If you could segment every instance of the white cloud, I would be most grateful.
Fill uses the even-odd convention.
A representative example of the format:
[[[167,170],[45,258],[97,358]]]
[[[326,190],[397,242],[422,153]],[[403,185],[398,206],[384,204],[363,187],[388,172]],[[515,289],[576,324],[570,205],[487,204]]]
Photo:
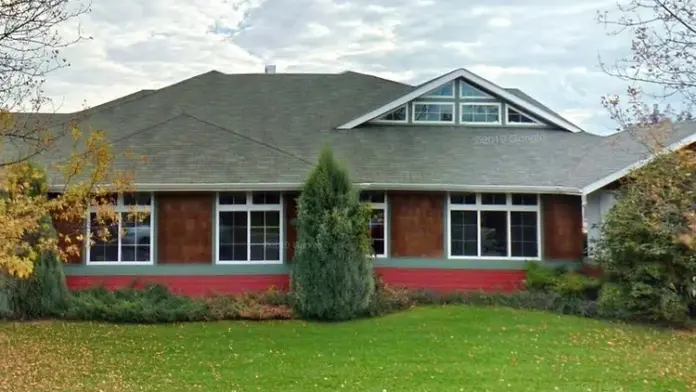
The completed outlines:
[[[68,49],[65,53],[74,66],[50,75],[46,89],[63,111],[79,109],[86,99],[88,105],[95,105],[144,88],[158,88],[212,69],[228,72],[262,72],[264,63],[276,63],[280,72],[335,72],[350,69],[406,82],[419,83],[452,69],[464,67],[506,87],[518,87],[555,110],[566,114],[592,131],[604,132],[612,127],[600,103],[600,96],[624,90],[622,83],[603,74],[597,67],[599,55],[607,59],[617,58],[630,47],[628,37],[607,37],[602,27],[595,22],[596,10],[615,7],[615,0],[592,0],[575,4],[553,0],[473,0],[462,6],[461,0],[382,0],[378,3],[368,0],[172,0],[121,0],[117,2],[94,2],[91,13],[80,18],[83,33],[94,37]]]
[[[488,25],[492,27],[507,27],[511,25],[512,23],[510,19],[506,18],[499,17],[495,17],[488,20]]]

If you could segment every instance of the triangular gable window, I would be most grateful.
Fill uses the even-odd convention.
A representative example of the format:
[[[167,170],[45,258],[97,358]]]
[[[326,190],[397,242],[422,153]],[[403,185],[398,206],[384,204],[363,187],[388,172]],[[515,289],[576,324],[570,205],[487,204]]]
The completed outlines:
[[[407,105],[404,105],[380,117],[375,120],[377,122],[407,122]]]
[[[460,97],[465,99],[488,98],[494,98],[486,93],[478,89],[463,81],[462,81],[460,85]]]
[[[425,97],[434,98],[454,98],[454,82],[449,82],[423,96]]]
[[[529,116],[509,106],[507,108],[507,123],[510,124],[538,125],[541,125],[541,123]]]

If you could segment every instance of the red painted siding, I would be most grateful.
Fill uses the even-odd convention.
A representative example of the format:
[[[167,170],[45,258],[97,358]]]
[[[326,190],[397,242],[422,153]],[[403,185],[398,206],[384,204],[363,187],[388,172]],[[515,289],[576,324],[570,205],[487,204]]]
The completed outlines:
[[[224,276],[66,276],[68,287],[73,291],[98,286],[115,289],[131,285],[135,281],[138,288],[147,283],[163,284],[179,295],[198,296],[209,294],[233,294],[264,291],[272,287],[282,290],[289,289],[289,275],[228,275]],[[388,285],[417,289],[425,289],[441,291],[476,291],[481,290],[510,292],[521,288],[524,277],[524,271],[508,270],[463,270],[441,269],[399,268],[377,268],[376,271]]]
[[[135,281],[137,287],[141,287],[147,283],[158,284],[165,284],[173,293],[190,296],[200,296],[208,294],[236,294],[246,292],[252,292],[265,291],[272,287],[282,290],[287,290],[289,286],[289,275],[227,275],[225,276],[66,276],[67,286],[72,290],[77,290],[100,286],[110,289],[115,289],[131,285]]]
[[[387,284],[394,286],[415,289],[426,289],[440,291],[497,291],[508,292],[520,289],[525,276],[524,271],[518,270],[468,270],[404,268],[377,268],[376,271]]]

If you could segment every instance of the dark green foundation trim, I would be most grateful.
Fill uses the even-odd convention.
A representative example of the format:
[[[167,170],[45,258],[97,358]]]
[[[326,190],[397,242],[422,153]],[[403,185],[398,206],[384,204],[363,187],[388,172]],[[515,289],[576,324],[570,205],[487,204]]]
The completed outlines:
[[[135,265],[63,265],[66,276],[189,276],[242,275],[278,275],[290,273],[290,266],[285,264],[227,265],[200,264],[161,264],[139,266]],[[524,269],[526,262],[522,260],[474,260],[440,259],[398,258],[380,258],[375,261],[375,268],[402,268],[478,270],[520,270]],[[564,266],[570,270],[580,269],[582,263],[577,261],[545,260],[537,263],[547,266]]]
[[[290,271],[290,265],[284,264],[229,265],[199,264],[161,264],[137,266],[139,265],[64,265],[64,271],[67,276],[168,276],[233,275],[275,275],[288,274]]]
[[[487,260],[459,259],[432,259],[410,258],[386,258],[375,260],[375,267],[414,268],[456,269],[496,270],[524,270],[527,261],[523,260],[516,260],[494,259]],[[570,270],[579,269],[582,265],[581,261],[563,260],[544,260],[535,262],[549,267],[564,266]]]

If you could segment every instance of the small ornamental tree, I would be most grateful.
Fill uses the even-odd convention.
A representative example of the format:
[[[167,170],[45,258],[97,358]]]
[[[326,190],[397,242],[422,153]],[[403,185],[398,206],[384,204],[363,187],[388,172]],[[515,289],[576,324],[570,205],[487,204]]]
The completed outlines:
[[[696,312],[695,284],[696,268],[696,243],[693,236],[696,221],[693,210],[696,203],[696,153],[688,149],[677,152],[662,154],[647,166],[633,172],[628,181],[623,184],[619,192],[616,205],[608,212],[602,227],[602,239],[598,245],[597,259],[606,274],[608,282],[600,297],[600,306],[608,313],[618,313],[633,319],[681,324]]]
[[[295,256],[292,263],[291,288],[294,295],[294,305],[296,312],[304,318],[326,320],[344,320],[354,318],[367,309],[374,287],[368,230],[370,211],[368,206],[360,202],[357,190],[352,185],[347,170],[335,160],[330,149],[326,148],[322,151],[318,164],[309,175],[298,201],[297,232],[298,236]]]

